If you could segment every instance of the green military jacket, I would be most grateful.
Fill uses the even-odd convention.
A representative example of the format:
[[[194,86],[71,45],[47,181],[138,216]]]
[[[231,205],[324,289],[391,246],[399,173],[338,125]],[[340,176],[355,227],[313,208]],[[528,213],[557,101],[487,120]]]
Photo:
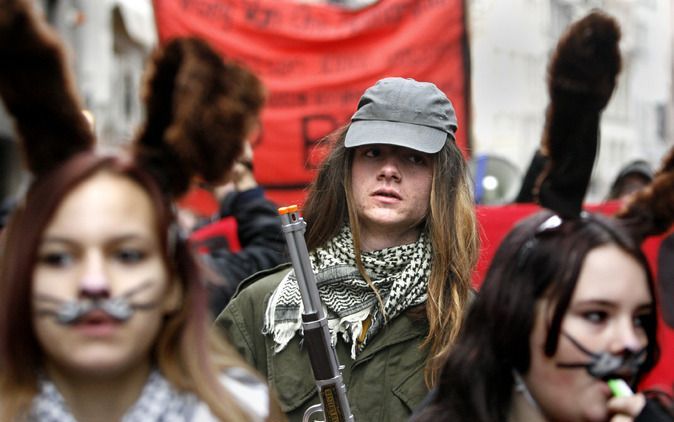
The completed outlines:
[[[425,321],[414,320],[403,314],[388,323],[365,347],[353,361],[350,356],[350,345],[339,339],[336,347],[339,363],[344,366],[342,373],[351,409],[356,422],[371,422],[406,421],[428,392],[423,379],[423,374],[427,353],[419,347],[429,328]],[[310,406],[319,402],[307,352],[300,345],[301,336],[296,335],[282,351],[274,353],[274,342],[271,336],[261,334],[264,315],[269,297],[290,269],[286,265],[257,275],[243,283],[237,293],[217,319],[216,324],[227,336],[244,358],[266,377],[270,385],[276,392],[282,409],[287,415],[290,422],[301,421],[305,410]]]

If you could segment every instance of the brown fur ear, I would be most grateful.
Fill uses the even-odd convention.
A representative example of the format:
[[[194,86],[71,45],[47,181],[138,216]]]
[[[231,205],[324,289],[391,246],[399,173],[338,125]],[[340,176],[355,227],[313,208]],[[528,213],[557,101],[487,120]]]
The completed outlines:
[[[74,79],[68,68],[63,47],[55,32],[37,15],[29,1],[13,0],[3,0],[0,4],[0,50],[2,54],[2,64],[0,68],[0,93],[8,111],[14,118],[17,131],[22,142],[23,155],[29,170],[37,176],[45,173],[79,152],[91,149],[94,143],[94,135],[88,122],[82,112],[82,107],[76,94]]]
[[[538,199],[541,204],[563,216],[573,218],[579,215],[591,175],[599,140],[599,126],[601,113],[611,97],[621,65],[619,48],[620,30],[616,20],[601,12],[595,11],[570,26],[566,33],[560,38],[548,68],[548,86],[550,101],[546,114],[546,120],[541,145],[541,152],[547,156],[549,161],[538,182]]]
[[[221,183],[242,151],[244,140],[258,116],[265,98],[261,82],[254,75],[237,64],[226,62],[203,41],[195,38],[177,38],[170,42],[156,54],[151,65],[145,96],[147,107],[147,120],[135,142],[135,154],[138,160],[146,164],[163,182],[164,187],[176,197],[187,191],[191,177],[195,175],[212,184]]]
[[[653,181],[648,185],[630,196],[626,203],[616,215],[638,240],[643,240],[647,237],[663,233],[669,229],[674,221],[674,148],[672,148],[664,159],[661,167],[655,175]]]

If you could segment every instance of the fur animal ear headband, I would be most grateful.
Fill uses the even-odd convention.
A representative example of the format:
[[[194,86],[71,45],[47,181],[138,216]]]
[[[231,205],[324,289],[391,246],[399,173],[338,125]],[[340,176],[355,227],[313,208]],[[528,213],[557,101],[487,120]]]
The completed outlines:
[[[27,168],[37,177],[48,172],[60,163],[75,154],[93,148],[94,135],[82,111],[82,107],[75,93],[74,79],[67,68],[65,54],[58,37],[35,13],[27,1],[1,0],[0,5],[0,49],[3,59],[0,69],[0,94],[8,111],[15,118],[15,125],[22,141],[23,155]]]
[[[537,182],[537,195],[539,203],[564,218],[575,218],[579,216],[590,179],[598,147],[600,117],[613,92],[621,65],[619,48],[620,30],[616,20],[599,11],[593,11],[572,25],[560,39],[548,67],[548,88],[550,100],[546,113],[545,125],[540,149],[542,154],[547,157],[547,163]]]
[[[598,146],[600,116],[614,89],[621,62],[618,47],[620,32],[617,23],[610,17],[600,12],[593,12],[572,25],[560,40],[549,65],[548,83],[550,102],[547,110],[545,127],[540,150],[547,159],[546,167],[538,179],[538,200],[541,205],[553,211],[563,219],[571,219],[580,217],[583,200],[587,190]],[[674,148],[672,148],[650,185],[633,194],[625,205],[615,216],[637,241],[643,242],[647,237],[661,234],[669,230],[674,222]],[[668,325],[674,327],[674,261],[674,234],[662,242],[658,260],[658,275],[662,301],[663,316]]]
[[[643,241],[648,237],[662,234],[668,231],[674,221],[674,148],[672,148],[664,159],[660,168],[656,173],[650,184],[631,195],[624,206],[616,215],[622,222],[635,238]],[[657,261],[657,275],[660,294],[663,319],[670,327],[674,328],[674,234],[671,234],[660,243]]]
[[[667,231],[674,221],[674,148],[672,148],[662,162],[660,169],[655,173],[654,178],[649,185],[632,194],[620,211],[616,215],[632,233],[634,237],[642,240],[649,236],[659,235]]]
[[[205,42],[195,38],[179,38],[173,40],[155,54],[151,62],[144,94],[148,115],[133,143],[133,158],[156,177],[164,190],[176,198],[186,191],[193,176],[198,176],[208,183],[219,183],[229,171],[242,150],[244,140],[264,104],[265,96],[262,84],[256,76],[237,64],[223,61]],[[67,67],[64,49],[56,34],[37,14],[27,0],[0,0],[0,49],[3,55],[3,64],[0,68],[0,95],[13,118],[22,143],[24,159],[29,170],[37,177],[42,176],[77,153],[94,149],[94,135],[82,112],[82,106],[76,95],[74,80]]]

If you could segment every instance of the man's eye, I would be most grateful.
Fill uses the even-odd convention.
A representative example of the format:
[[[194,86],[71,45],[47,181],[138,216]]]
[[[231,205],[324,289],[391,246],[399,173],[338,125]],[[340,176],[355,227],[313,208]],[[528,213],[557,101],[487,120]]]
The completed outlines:
[[[380,150],[377,148],[367,148],[364,152],[364,156],[374,158],[374,157],[378,157],[380,154]]]
[[[137,249],[121,249],[114,254],[118,260],[123,263],[128,264],[132,264],[137,263],[143,260],[146,256],[145,252],[141,250]]]
[[[413,163],[414,164],[424,164],[425,162],[424,157],[418,154],[410,154],[409,159],[409,161]]]
[[[50,252],[40,255],[39,260],[42,264],[53,267],[65,267],[73,263],[73,258],[72,254],[64,252]]]
[[[600,323],[606,320],[608,316],[606,312],[602,311],[590,311],[583,313],[583,317],[587,320],[593,323]]]

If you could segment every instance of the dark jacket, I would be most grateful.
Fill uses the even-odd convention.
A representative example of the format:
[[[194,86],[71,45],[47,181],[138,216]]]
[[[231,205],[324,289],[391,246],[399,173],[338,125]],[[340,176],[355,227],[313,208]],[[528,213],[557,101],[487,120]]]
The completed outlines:
[[[674,421],[674,415],[671,413],[674,409],[666,409],[664,405],[655,399],[647,399],[646,404],[641,413],[635,418],[635,422],[670,422]]]
[[[404,313],[394,319],[374,337],[353,361],[350,356],[350,345],[339,339],[337,345],[338,361],[344,368],[342,374],[346,386],[350,405],[356,421],[406,421],[415,407],[420,403],[428,392],[423,379],[423,373],[427,352],[419,348],[428,330],[426,321],[414,320]],[[289,270],[287,265],[259,274],[243,283],[239,291],[216,321],[216,325],[225,333],[244,358],[261,372],[276,391],[283,411],[287,414],[290,422],[301,421],[305,409],[319,402],[308,356],[300,345],[300,336],[296,335],[282,351],[275,354],[273,338],[261,334],[268,298]]]
[[[241,281],[259,271],[272,268],[286,261],[285,242],[281,230],[281,222],[276,205],[264,197],[263,191],[260,187],[241,192],[231,192],[221,201],[220,218],[235,218],[240,251],[232,251],[224,235],[199,242],[196,246],[207,266],[223,279],[209,283],[209,308],[214,316],[218,315],[225,306]]]

